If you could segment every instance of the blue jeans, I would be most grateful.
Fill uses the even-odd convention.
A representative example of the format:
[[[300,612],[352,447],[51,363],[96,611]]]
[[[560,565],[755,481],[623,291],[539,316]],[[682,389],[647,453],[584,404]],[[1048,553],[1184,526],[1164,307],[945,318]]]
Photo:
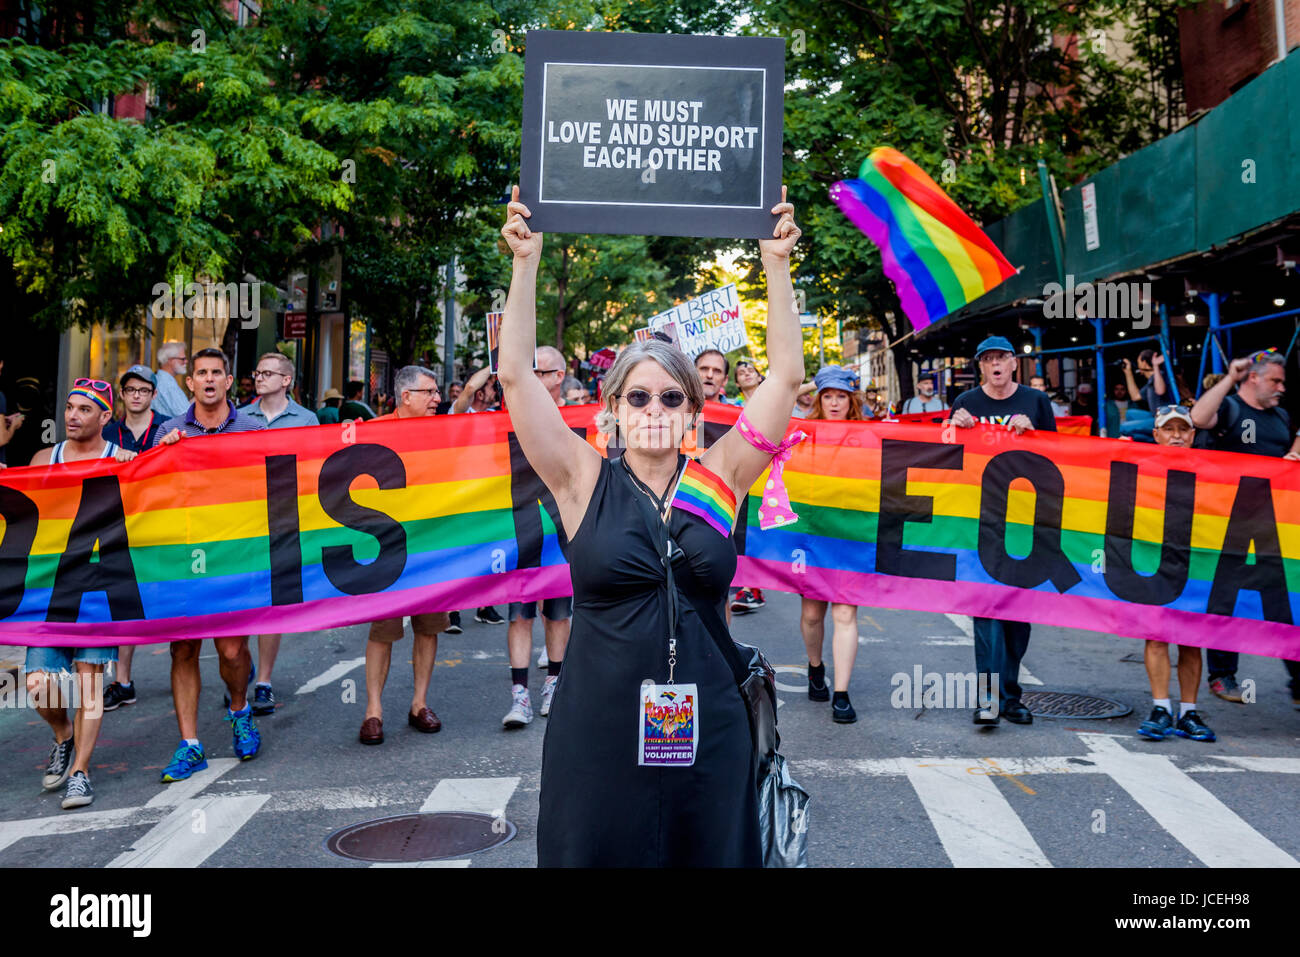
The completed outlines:
[[[1214,649],[1207,649],[1206,657],[1207,669],[1207,683],[1217,678],[1229,676],[1235,676],[1238,666],[1239,652],[1231,652]]]
[[[95,665],[104,665],[118,660],[118,646],[102,647],[85,647],[79,648],[67,647],[29,646],[26,651],[24,672],[72,673],[74,662],[83,662]]]
[[[999,709],[1004,710],[1008,701],[1020,701],[1022,689],[1018,679],[1021,661],[1027,649],[1031,628],[1030,623],[975,617],[973,621],[978,688],[992,687],[993,674],[998,675]]]

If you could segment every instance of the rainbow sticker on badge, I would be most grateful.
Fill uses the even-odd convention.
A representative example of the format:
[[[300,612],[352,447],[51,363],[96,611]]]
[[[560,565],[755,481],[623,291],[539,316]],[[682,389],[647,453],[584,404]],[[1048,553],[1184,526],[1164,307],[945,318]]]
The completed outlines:
[[[639,753],[638,764],[644,766],[675,766],[688,767],[693,765],[697,751],[699,736],[698,693],[696,684],[662,685],[647,682],[641,685],[639,715]]]

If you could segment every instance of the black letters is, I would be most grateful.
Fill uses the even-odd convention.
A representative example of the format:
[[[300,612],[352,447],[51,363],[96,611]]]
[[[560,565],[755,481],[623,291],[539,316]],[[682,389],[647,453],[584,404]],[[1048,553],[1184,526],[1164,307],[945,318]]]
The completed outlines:
[[[379,592],[393,585],[403,572],[407,559],[405,527],[389,515],[357,504],[351,497],[349,489],[353,480],[362,475],[369,475],[375,479],[380,489],[398,489],[407,486],[404,464],[396,452],[384,446],[369,444],[356,444],[332,453],[323,463],[318,481],[320,502],[327,515],[344,526],[374,537],[380,544],[378,557],[368,563],[357,562],[351,545],[328,546],[322,549],[322,568],[329,581],[342,592],[353,595]]]
[[[0,515],[4,521],[4,533],[0,540],[0,619],[8,617],[17,611],[24,595],[29,556],[37,531],[39,515],[37,506],[29,497],[13,488],[0,487]]]
[[[1064,486],[1064,481],[1060,472],[1050,460],[1039,454],[1018,450],[1001,453],[990,460],[983,472],[978,546],[981,564],[994,579],[1005,584],[1032,589],[1050,579],[1059,592],[1064,592],[1082,580],[1063,552],[1060,544]],[[1005,545],[1007,506],[1010,485],[1018,478],[1027,479],[1034,487],[1036,495],[1032,548],[1027,556],[1018,560],[1007,553]]]
[[[65,550],[60,558],[47,612],[49,622],[76,622],[83,596],[89,592],[105,592],[112,621],[142,619],[145,615],[130,553],[118,476],[110,475],[87,478],[82,484],[82,494]],[[92,561],[97,541],[99,545],[97,561]]]
[[[882,439],[880,501],[876,539],[876,569],[878,573],[952,581],[956,579],[956,555],[903,549],[904,526],[908,522],[930,523],[933,518],[933,500],[931,496],[906,494],[907,473],[910,468],[922,468],[960,470],[963,466],[964,446],[954,444]],[[902,568],[904,555],[915,560],[906,569]]]
[[[1266,478],[1246,476],[1240,480],[1207,603],[1207,613],[1233,616],[1239,590],[1254,590],[1260,593],[1265,620],[1293,624],[1286,574],[1281,554],[1270,481]],[[1247,559],[1253,541],[1256,562],[1248,564]]]
[[[1135,571],[1132,560],[1132,544],[1137,492],[1138,466],[1132,463],[1113,461],[1111,466],[1104,551],[1104,579],[1111,592],[1124,601],[1165,606],[1179,597],[1188,579],[1196,478],[1195,473],[1171,469],[1166,480],[1164,523],[1159,567],[1152,576],[1144,576]]]

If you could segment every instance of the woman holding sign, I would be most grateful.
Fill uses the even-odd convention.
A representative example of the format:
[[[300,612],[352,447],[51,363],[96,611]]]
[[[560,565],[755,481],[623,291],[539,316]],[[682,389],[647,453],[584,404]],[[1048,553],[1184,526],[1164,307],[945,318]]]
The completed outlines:
[[[760,866],[761,860],[754,750],[745,707],[732,671],[722,654],[722,606],[735,571],[735,504],[771,463],[786,429],[803,375],[802,341],[789,270],[789,254],[800,234],[783,188],[772,238],[759,241],[769,291],[767,343],[770,370],[735,426],[693,463],[679,453],[680,443],[704,407],[703,389],[689,359],[673,346],[653,339],[625,348],[606,377],[598,426],[626,451],[609,460],[569,429],[531,370],[536,337],[535,294],[543,235],[531,231],[516,187],[502,233],[513,254],[513,275],[501,331],[499,372],[515,432],[528,461],[552,493],[560,512],[576,602],[571,637],[551,712],[543,755],[538,833],[539,866]],[[779,522],[792,521],[782,486],[768,493]]]

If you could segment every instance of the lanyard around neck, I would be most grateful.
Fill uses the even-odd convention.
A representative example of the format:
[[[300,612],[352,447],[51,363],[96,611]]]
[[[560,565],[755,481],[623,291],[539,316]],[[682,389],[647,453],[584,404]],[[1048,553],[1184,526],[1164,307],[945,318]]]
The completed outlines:
[[[657,513],[662,521],[670,499],[680,479],[682,462],[685,457],[679,454],[678,471],[674,478],[667,486],[662,496],[658,495],[645,483],[638,477],[627,462],[626,456],[620,457],[623,465],[633,483],[655,503]]]

